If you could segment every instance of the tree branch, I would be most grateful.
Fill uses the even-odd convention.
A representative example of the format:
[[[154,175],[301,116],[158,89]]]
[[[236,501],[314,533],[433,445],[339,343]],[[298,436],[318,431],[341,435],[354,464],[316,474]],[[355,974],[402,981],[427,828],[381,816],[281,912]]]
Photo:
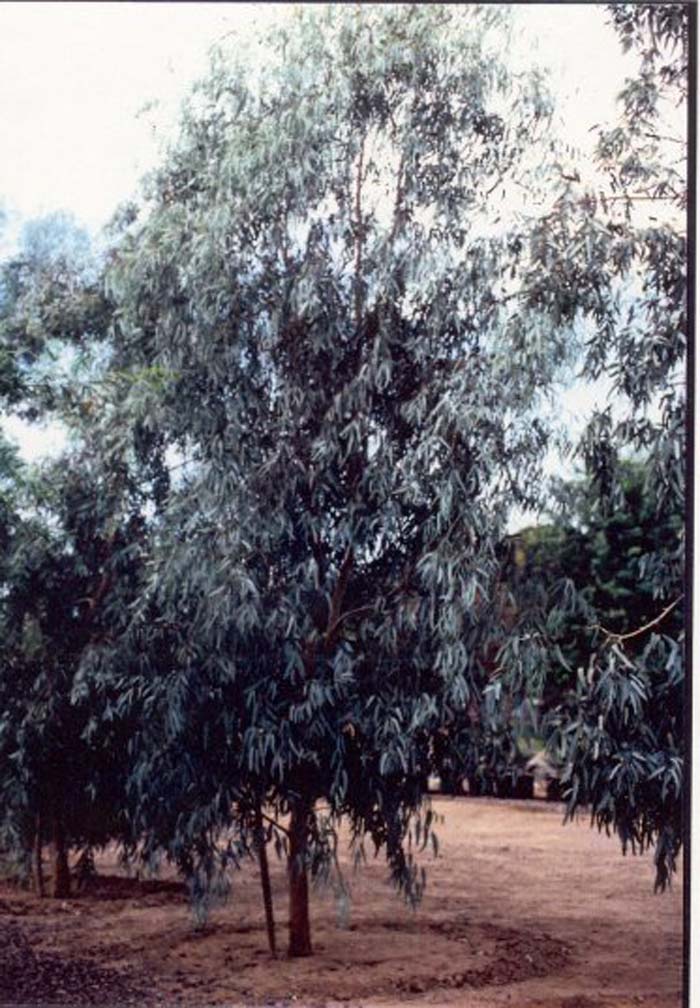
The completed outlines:
[[[660,141],[667,141],[686,146],[686,141],[681,138],[668,135],[659,134],[654,132],[646,132],[644,135],[648,138]]]
[[[333,594],[331,604],[326,632],[324,636],[324,648],[328,649],[332,644],[334,635],[341,621],[341,609],[354,557],[352,546],[348,545],[342,562]]]
[[[329,628],[326,634],[326,639],[330,642],[341,624],[348,618],[364,613],[372,612],[375,608],[370,605],[365,605],[342,613]]]
[[[260,810],[260,814],[261,818],[271,824],[274,828],[279,830],[286,835],[289,836],[289,830],[278,822],[270,817]]]
[[[404,192],[404,154],[402,151],[401,155],[396,180],[396,189],[391,237],[392,243],[397,236],[402,212]]]
[[[682,600],[684,596],[682,594],[670,604],[656,617],[642,626],[634,630],[624,634],[620,634],[609,630],[599,624],[590,625],[588,629],[601,631],[606,637],[616,643],[635,638],[641,635],[661,622]]]
[[[366,137],[363,133],[359,151],[357,175],[355,194],[355,219],[356,227],[355,250],[355,323],[358,330],[360,325],[362,308],[362,290],[361,281],[362,259],[362,218],[361,191]]]
[[[94,621],[98,607],[106,594],[114,584],[114,576],[112,572],[108,570],[104,570],[96,587],[92,594],[84,597],[80,600],[85,608],[84,622],[89,625]],[[118,533],[115,531],[110,534],[105,544],[105,549],[108,555],[104,558],[106,563],[109,562],[114,544]]]

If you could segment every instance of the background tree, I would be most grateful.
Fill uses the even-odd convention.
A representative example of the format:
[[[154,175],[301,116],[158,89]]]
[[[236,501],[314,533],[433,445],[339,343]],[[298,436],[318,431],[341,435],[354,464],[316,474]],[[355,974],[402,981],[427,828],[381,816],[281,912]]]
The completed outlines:
[[[284,813],[290,885],[290,954],[311,952],[306,868],[325,864],[317,804],[323,799],[332,821],[347,815],[360,854],[364,835],[386,851],[394,881],[413,899],[421,887],[410,852],[413,820],[424,843],[431,818],[420,816],[425,778],[435,760],[433,737],[479,695],[484,684],[483,640],[491,621],[495,552],[512,502],[529,502],[546,433],[537,418],[539,393],[568,353],[565,332],[544,340],[536,311],[517,306],[523,246],[498,211],[499,196],[532,181],[532,162],[545,173],[546,159],[528,156],[547,137],[549,106],[537,75],[510,76],[501,60],[505,26],[501,9],[414,7],[305,11],[272,41],[270,64],[256,79],[223,54],[197,90],[168,159],[150,181],[146,213],[129,227],[110,275],[110,295],[119,305],[120,368],[158,368],[165,381],[156,394],[123,400],[125,433],[135,417],[161,432],[183,461],[157,535],[150,593],[143,601],[163,614],[159,628],[137,618],[131,633],[154,664],[143,673],[142,692],[160,741],[134,770],[146,834],[193,871],[210,871],[217,833],[255,792],[273,818]],[[183,636],[163,664],[162,633]],[[105,676],[119,658],[105,652]]]
[[[41,856],[43,843],[50,840],[55,850],[54,895],[64,897],[70,893],[69,848],[102,845],[109,840],[131,838],[126,790],[128,725],[118,716],[117,697],[102,697],[99,706],[81,679],[81,662],[89,650],[114,633],[139,575],[145,525],[137,507],[125,512],[116,507],[115,495],[123,499],[123,485],[116,492],[89,463],[87,451],[80,459],[64,457],[40,470],[16,475],[13,508],[5,517],[0,623],[3,635],[2,674],[0,678],[0,732],[2,815],[0,823],[4,846],[26,859],[34,851],[38,885],[41,889]],[[109,701],[116,706],[110,716]]]
[[[89,378],[107,335],[111,306],[105,296],[102,275],[103,262],[92,247],[88,236],[68,214],[59,212],[28,222],[23,229],[17,251],[0,266],[0,400],[6,408],[28,420],[47,419],[62,415],[64,420],[75,409],[82,390],[75,387],[78,377]],[[86,401],[82,410],[90,410]]]
[[[556,705],[563,689],[575,685],[575,669],[589,664],[591,619],[599,619],[612,636],[623,636],[652,621],[659,613],[657,585],[653,571],[642,558],[674,554],[683,535],[683,516],[677,513],[657,514],[656,500],[647,487],[647,468],[640,463],[621,462],[618,473],[620,492],[615,510],[601,512],[596,488],[584,480],[556,481],[549,523],[523,529],[512,537],[507,581],[514,594],[519,614],[530,611],[549,614],[554,601],[559,599],[568,581],[574,584],[581,605],[556,627],[553,620],[548,635],[562,651],[562,661],[555,669],[558,678],[546,684],[542,702],[548,709]],[[677,604],[667,615],[676,635],[682,633],[683,609]],[[644,636],[628,638],[632,652],[645,644]]]
[[[533,282],[529,294],[553,320],[575,320],[586,327],[581,377],[607,386],[610,405],[594,411],[575,450],[589,479],[588,506],[598,526],[612,536],[617,510],[624,514],[629,504],[624,458],[645,458],[644,502],[653,502],[660,529],[678,529],[678,533],[645,542],[645,552],[629,560],[629,569],[651,594],[631,627],[629,611],[606,625],[610,597],[576,589],[569,578],[549,615],[511,640],[502,652],[502,667],[519,682],[541,683],[544,672],[564,656],[553,646],[550,631],[576,612],[587,627],[589,655],[578,681],[576,702],[559,712],[549,744],[566,769],[569,814],[588,804],[597,825],[617,831],[625,849],[642,850],[654,845],[658,886],[668,883],[681,842],[684,668],[684,628],[678,614],[683,600],[686,400],[687,254],[684,213],[687,189],[685,129],[677,120],[687,100],[688,8],[682,4],[610,6],[610,15],[625,48],[639,52],[640,68],[621,93],[622,116],[617,128],[599,133],[598,158],[602,181],[593,186],[571,180],[532,238]]]
[[[112,307],[104,297],[99,264],[84,234],[63,214],[27,224],[17,254],[3,265],[0,281],[0,350],[3,404],[26,419],[47,419],[58,424],[70,443],[59,460],[38,466],[21,465],[13,453],[3,450],[3,491],[0,521],[4,559],[0,570],[0,623],[3,639],[0,673],[1,833],[3,845],[26,868],[33,851],[37,886],[43,895],[42,848],[50,839],[55,849],[54,895],[64,897],[70,892],[69,848],[130,838],[126,795],[128,726],[117,715],[115,695],[92,695],[80,670],[90,649],[118,632],[124,608],[133,597],[145,546],[144,492],[150,485],[143,471],[138,486],[124,460],[103,451],[93,414],[106,409],[105,391],[98,374]]]

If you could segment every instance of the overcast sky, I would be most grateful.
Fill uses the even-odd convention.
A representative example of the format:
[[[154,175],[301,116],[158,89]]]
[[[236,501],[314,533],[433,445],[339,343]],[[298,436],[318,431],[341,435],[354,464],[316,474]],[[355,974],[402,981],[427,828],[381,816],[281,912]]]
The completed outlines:
[[[0,254],[9,252],[23,221],[60,209],[69,211],[94,234],[108,221],[117,205],[131,196],[144,172],[153,166],[177,119],[179,105],[194,80],[206,70],[209,45],[231,32],[247,47],[253,46],[256,30],[289,14],[290,5],[243,3],[23,3],[0,2],[0,121],[2,125],[2,157],[0,161],[0,206],[6,213],[4,237],[0,234]],[[633,63],[624,58],[602,4],[514,4],[518,40],[509,57],[513,65],[534,61],[550,69],[559,114],[572,144],[586,152],[592,142],[591,126],[614,117],[614,99]],[[8,430],[20,438],[24,456],[35,457],[51,445],[53,430],[27,432],[21,425],[10,421]],[[577,399],[568,406],[577,413],[585,404]]]
[[[173,3],[5,3],[0,4],[0,120],[2,124],[3,155],[0,161],[0,198],[13,223],[57,209],[69,209],[93,231],[104,224],[118,203],[131,195],[144,171],[156,162],[159,144],[175,121],[179,104],[194,79],[206,70],[208,46],[226,33],[235,33],[249,47],[257,29],[289,12],[287,4]],[[622,81],[623,63],[618,43],[601,5],[521,5],[513,5],[521,42],[511,58],[521,60],[530,55],[553,71],[553,82],[573,143],[590,143],[590,126],[613,113],[613,99]],[[148,102],[157,102],[158,106],[138,115]]]

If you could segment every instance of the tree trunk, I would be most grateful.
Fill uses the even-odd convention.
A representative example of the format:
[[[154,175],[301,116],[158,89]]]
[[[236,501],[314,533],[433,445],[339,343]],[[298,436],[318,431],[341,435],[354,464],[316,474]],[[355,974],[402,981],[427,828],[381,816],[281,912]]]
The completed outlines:
[[[256,843],[260,870],[262,891],[268,939],[269,947],[273,958],[277,957],[276,946],[276,936],[271,887],[266,842],[261,809],[258,804],[255,814]]]
[[[546,801],[554,801],[558,802],[562,800],[562,788],[559,779],[555,778],[550,778],[547,780],[546,791]]]
[[[69,898],[71,893],[70,875],[66,843],[65,828],[61,814],[57,812],[54,817],[54,838],[55,860],[54,881],[53,894],[54,898]]]
[[[45,882],[44,878],[42,857],[43,851],[43,839],[42,835],[43,827],[43,818],[40,811],[37,816],[35,844],[34,851],[34,875],[36,892],[40,898],[44,898],[45,894]]]
[[[312,955],[309,909],[308,880],[306,861],[310,810],[308,804],[303,801],[293,806],[289,830],[289,853],[288,862],[289,884],[289,944],[288,953],[291,958]]]
[[[514,781],[509,781],[509,792],[506,797],[521,799],[530,799],[534,798],[534,776],[527,774],[523,774]]]

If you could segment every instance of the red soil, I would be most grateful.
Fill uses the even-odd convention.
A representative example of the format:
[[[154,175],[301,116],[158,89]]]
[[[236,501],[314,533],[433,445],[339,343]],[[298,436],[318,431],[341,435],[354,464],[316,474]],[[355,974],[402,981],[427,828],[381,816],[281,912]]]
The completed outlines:
[[[562,827],[562,807],[542,802],[435,798],[434,810],[442,816],[439,857],[424,853],[429,888],[418,911],[409,910],[386,884],[386,866],[380,858],[354,874],[349,861],[343,866],[353,891],[349,919],[340,923],[332,893],[312,894],[313,958],[272,961],[267,950],[257,871],[252,863],[236,875],[230,900],[212,913],[204,930],[195,931],[183,887],[174,880],[139,882],[124,877],[110,852],[97,859],[101,877],[93,890],[69,901],[42,900],[9,885],[0,886],[0,960],[0,1003],[115,1006],[119,1004],[220,1005],[330,1006],[341,1002],[353,1008],[406,1008],[430,1004],[471,1008],[677,1008],[681,1005],[682,897],[680,878],[669,893],[654,896],[651,858],[622,857],[617,841],[594,832],[584,822]],[[284,867],[272,858],[273,883],[280,945],[285,945],[286,885]]]

